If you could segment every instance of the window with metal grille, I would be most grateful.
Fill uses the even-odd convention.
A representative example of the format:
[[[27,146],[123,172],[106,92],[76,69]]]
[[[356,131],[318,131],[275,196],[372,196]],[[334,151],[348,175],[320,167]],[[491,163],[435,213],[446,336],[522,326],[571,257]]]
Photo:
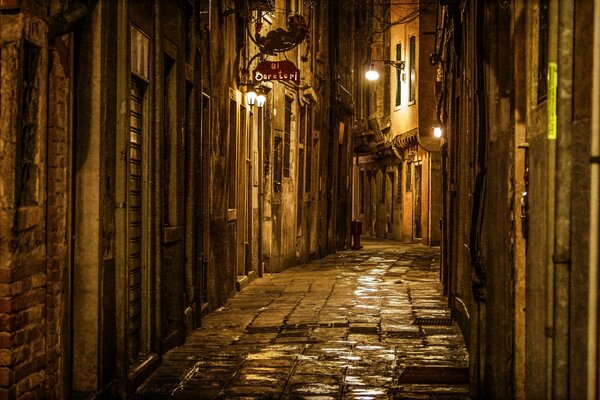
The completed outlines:
[[[401,82],[401,75],[402,71],[401,70],[397,68],[396,71],[396,83],[395,104],[397,106],[401,106],[402,101]],[[399,43],[397,44],[396,45],[396,61],[401,61],[401,44]]]
[[[416,97],[416,40],[415,36],[411,36],[409,40],[409,58],[410,68],[409,91],[409,101],[411,102],[415,101]]]

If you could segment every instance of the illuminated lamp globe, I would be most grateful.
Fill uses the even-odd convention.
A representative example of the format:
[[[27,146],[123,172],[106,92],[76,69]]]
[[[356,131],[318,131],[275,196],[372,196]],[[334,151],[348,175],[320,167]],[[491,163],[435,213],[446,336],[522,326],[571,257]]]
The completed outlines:
[[[246,93],[246,99],[247,103],[249,106],[253,106],[256,102],[257,98],[257,93],[253,90],[251,90]]]
[[[258,94],[256,97],[256,103],[259,108],[262,108],[264,105],[266,101],[266,96],[263,94]]]
[[[434,136],[437,138],[441,138],[442,136],[442,131],[440,127],[434,127],[433,132]]]
[[[379,73],[375,70],[371,66],[369,70],[365,73],[365,78],[370,81],[375,81],[379,79]]]

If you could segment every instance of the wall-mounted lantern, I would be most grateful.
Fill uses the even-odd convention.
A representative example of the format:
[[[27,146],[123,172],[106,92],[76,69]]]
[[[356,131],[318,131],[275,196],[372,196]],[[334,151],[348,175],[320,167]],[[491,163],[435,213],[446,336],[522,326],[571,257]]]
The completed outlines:
[[[265,104],[266,100],[266,95],[267,89],[260,85],[258,87],[250,86],[249,85],[248,90],[245,95],[247,104],[250,107],[257,105],[258,108],[262,108]]]
[[[373,63],[371,63],[368,71],[366,71],[365,76],[366,79],[370,81],[375,81],[379,79],[379,75],[378,71],[374,69],[374,67]]]
[[[257,94],[254,90],[253,88],[249,88],[249,91],[246,92],[246,101],[248,105],[248,106],[252,107],[255,105],[257,98]]]
[[[262,93],[259,93],[256,97],[256,103],[259,108],[261,108],[265,105],[266,99],[266,95]]]
[[[379,73],[374,67],[374,62],[383,62],[384,65],[391,66],[397,69],[401,70],[405,70],[405,61],[383,60],[372,60],[368,71],[365,72],[365,78],[370,81],[374,81],[379,79]]]

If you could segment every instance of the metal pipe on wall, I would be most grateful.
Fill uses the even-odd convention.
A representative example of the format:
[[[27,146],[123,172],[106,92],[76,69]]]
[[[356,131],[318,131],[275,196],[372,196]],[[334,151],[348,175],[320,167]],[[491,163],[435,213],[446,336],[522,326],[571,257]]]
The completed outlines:
[[[587,366],[587,399],[594,400],[598,398],[598,285],[599,270],[600,204],[600,49],[600,4],[600,0],[595,0],[594,5],[593,58],[591,130],[590,201],[589,265],[588,322],[588,339],[587,347],[588,351]]]
[[[548,99],[547,156],[546,169],[547,173],[546,210],[546,241],[545,245],[546,251],[545,261],[546,265],[546,313],[545,317],[546,351],[544,363],[545,367],[545,386],[546,398],[550,400],[552,393],[552,387],[553,369],[552,365],[553,353],[553,320],[554,296],[553,292],[554,282],[554,265],[552,261],[555,226],[555,155],[556,141],[552,133],[552,121],[551,114],[556,115],[556,85],[552,85],[552,79],[556,71],[558,44],[557,32],[558,20],[558,6],[559,0],[550,0],[548,12],[549,35],[548,40]]]
[[[571,196],[572,158],[571,149],[573,101],[573,89],[574,5],[573,0],[561,0],[558,7],[558,48],[557,115],[556,162],[555,187],[561,189],[555,191],[555,227],[553,260],[554,268],[553,309],[552,389],[552,399],[568,399],[569,379],[570,292],[571,240]]]

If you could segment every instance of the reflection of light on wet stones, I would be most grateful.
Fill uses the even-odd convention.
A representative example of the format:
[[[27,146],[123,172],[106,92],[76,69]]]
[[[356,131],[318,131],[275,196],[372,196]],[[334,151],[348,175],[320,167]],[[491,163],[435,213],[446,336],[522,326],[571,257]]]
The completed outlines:
[[[353,388],[351,391],[352,394],[356,396],[378,396],[383,395],[387,393],[387,390],[384,388],[362,389],[364,388]]]
[[[299,384],[293,386],[291,392],[295,394],[308,394],[312,395],[327,394],[338,394],[340,389],[338,385],[332,385],[316,383],[310,384]]]
[[[442,294],[437,259],[439,250],[403,244],[393,249],[379,243],[376,252],[367,248],[359,252],[343,252],[257,280],[247,287],[218,312],[210,314],[203,320],[203,327],[192,332],[187,343],[165,356],[163,364],[141,391],[136,392],[140,400],[153,400],[152,391],[178,398],[261,398],[360,399],[399,398],[422,399],[442,394],[458,395],[451,398],[462,399],[468,392],[468,385],[457,385],[450,389],[447,384],[417,382],[415,378],[399,382],[399,376],[408,368],[468,368],[468,356],[458,326],[420,326],[411,324],[418,317],[448,317],[447,299]]]
[[[347,385],[365,385],[365,383],[362,379],[362,378],[355,376],[346,376],[346,378],[345,380]]]

